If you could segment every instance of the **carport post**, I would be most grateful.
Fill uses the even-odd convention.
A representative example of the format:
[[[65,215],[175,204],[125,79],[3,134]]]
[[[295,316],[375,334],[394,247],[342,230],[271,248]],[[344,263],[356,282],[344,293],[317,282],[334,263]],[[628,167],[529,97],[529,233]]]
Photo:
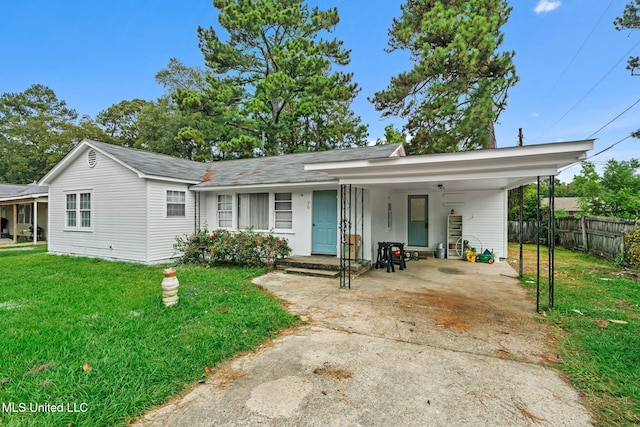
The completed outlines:
[[[519,278],[522,279],[523,277],[523,228],[524,223],[523,218],[524,194],[524,187],[522,184],[519,188],[520,203],[519,220]],[[519,146],[522,147],[523,145],[523,135],[522,128],[519,128],[518,137],[519,135]]]
[[[549,236],[548,240],[549,262],[549,308],[554,308],[554,293],[555,289],[554,276],[555,241],[555,176],[549,176]]]
[[[523,279],[523,230],[524,226],[523,216],[524,194],[524,187],[521,185],[519,188],[520,205],[519,210],[519,278]]]
[[[540,205],[540,175],[537,178],[537,199],[536,222],[536,232],[537,254],[537,261],[536,300],[536,312],[540,313],[540,230],[541,226]]]

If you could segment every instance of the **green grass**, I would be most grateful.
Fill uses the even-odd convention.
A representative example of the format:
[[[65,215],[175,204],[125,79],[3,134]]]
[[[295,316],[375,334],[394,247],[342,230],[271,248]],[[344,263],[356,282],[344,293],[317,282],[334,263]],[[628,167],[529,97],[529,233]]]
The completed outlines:
[[[547,315],[545,319],[557,328],[560,338],[558,342],[562,356],[559,368],[566,372],[576,388],[582,392],[593,411],[597,425],[608,426],[640,425],[640,284],[609,261],[593,257],[580,252],[570,251],[558,248],[555,254],[555,307],[550,310],[544,306]],[[535,268],[535,262],[530,262],[524,277],[526,286],[533,289],[535,284],[527,283],[536,279],[530,268]],[[525,246],[528,259],[535,255],[535,246]],[[546,279],[548,274],[546,270],[541,275],[545,279],[542,288],[547,290]],[[545,292],[540,300],[547,303],[549,295]],[[628,324],[613,323],[609,320],[624,321]],[[512,247],[512,254],[517,254],[517,247]],[[546,251],[541,257],[546,262]]]
[[[180,393],[203,377],[207,367],[213,367],[226,358],[252,349],[281,330],[296,323],[295,317],[284,310],[279,302],[250,282],[251,278],[264,273],[264,269],[234,268],[205,269],[183,266],[177,267],[180,284],[180,302],[176,307],[164,308],[161,296],[162,266],[146,266],[93,259],[47,255],[42,247],[29,251],[0,250],[0,404],[5,404],[5,411],[0,413],[0,426],[94,426],[125,425],[128,420]],[[66,405],[81,412],[30,412],[30,404]],[[6,412],[9,403],[26,406],[26,412]]]

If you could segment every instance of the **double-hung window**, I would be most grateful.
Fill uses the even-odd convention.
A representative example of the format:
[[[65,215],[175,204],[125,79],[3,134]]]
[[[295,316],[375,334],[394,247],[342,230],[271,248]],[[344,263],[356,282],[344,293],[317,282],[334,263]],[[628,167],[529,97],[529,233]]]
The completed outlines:
[[[274,202],[274,211],[275,229],[292,229],[292,193],[275,193]]]
[[[32,222],[32,205],[30,204],[20,204],[22,205],[18,205],[18,224],[31,224]]]
[[[185,191],[174,191],[168,190],[166,196],[166,207],[167,217],[185,217],[186,195]]]
[[[251,193],[249,194],[238,194],[238,228],[252,228],[258,230],[269,230],[269,193]]]
[[[217,213],[218,227],[223,228],[227,228],[232,227],[232,195],[217,195]]]
[[[66,228],[70,229],[74,228],[79,229],[90,229],[92,226],[92,194],[89,192],[80,192],[76,193],[66,193],[65,216],[65,224]]]

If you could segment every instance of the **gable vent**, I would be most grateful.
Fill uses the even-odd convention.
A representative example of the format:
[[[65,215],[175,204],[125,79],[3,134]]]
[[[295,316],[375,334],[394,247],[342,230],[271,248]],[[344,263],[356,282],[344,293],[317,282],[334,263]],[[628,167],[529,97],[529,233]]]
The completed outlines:
[[[94,149],[90,149],[87,154],[87,162],[89,167],[92,168],[96,165],[97,159],[97,155],[95,150]]]

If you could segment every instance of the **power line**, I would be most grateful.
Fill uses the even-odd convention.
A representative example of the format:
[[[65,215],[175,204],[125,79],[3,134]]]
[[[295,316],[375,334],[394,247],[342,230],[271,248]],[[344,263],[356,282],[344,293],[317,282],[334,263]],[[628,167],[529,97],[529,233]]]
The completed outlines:
[[[632,137],[632,135],[628,135],[628,136],[616,142],[604,149],[599,152],[588,157],[584,160],[588,160],[601,154],[607,151],[615,146]]]
[[[637,100],[630,106],[611,120],[603,126],[586,138],[588,139],[592,138],[594,136],[598,133],[616,120],[620,117],[627,112],[637,104],[640,102],[640,98]]]
[[[624,138],[612,144],[606,148],[595,154],[594,154],[579,162],[576,162],[563,168],[558,172],[561,173],[579,163],[581,163],[599,155],[609,150],[619,144],[632,137],[632,135],[629,135]]]
[[[640,44],[639,40],[635,45],[630,48],[605,74],[566,112],[555,122],[549,127],[541,134],[536,138],[539,138],[543,136],[550,130],[554,127],[568,115],[572,111],[593,91],[612,71],[616,69],[620,62],[628,56],[630,52],[636,48]]]
[[[614,0],[611,1],[602,14],[596,23],[588,34],[583,42],[569,62],[560,75],[547,94],[547,98],[551,94],[568,70],[582,50],[591,36],[594,32],[604,17],[606,13],[613,4]]]

